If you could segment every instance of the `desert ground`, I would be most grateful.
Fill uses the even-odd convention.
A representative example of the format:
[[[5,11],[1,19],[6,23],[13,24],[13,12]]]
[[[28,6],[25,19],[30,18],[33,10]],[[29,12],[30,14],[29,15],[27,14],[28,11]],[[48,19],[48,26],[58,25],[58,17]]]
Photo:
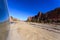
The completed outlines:
[[[60,25],[47,24],[40,23],[36,23],[28,22],[18,21],[18,22],[10,24],[11,25],[9,31],[8,37],[7,40],[60,40]]]

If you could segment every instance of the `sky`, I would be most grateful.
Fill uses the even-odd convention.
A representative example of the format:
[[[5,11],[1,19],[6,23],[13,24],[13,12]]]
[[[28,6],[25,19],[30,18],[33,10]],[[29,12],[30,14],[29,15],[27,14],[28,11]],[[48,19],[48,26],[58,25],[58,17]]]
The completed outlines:
[[[8,7],[9,15],[12,16],[21,20],[26,20],[29,16],[33,16],[37,14],[39,11],[44,13],[48,11],[52,10],[58,7],[60,7],[60,0],[7,0],[8,4]]]

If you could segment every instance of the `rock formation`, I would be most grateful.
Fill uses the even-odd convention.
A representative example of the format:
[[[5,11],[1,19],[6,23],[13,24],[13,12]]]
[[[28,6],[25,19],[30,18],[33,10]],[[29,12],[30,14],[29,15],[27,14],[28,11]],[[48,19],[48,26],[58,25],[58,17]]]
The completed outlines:
[[[11,16],[10,15],[9,21],[10,19],[10,22],[21,21],[19,20],[18,19]]]
[[[56,8],[56,9],[46,12],[47,13],[38,12],[38,14],[32,17],[30,17],[29,16],[28,21],[35,22],[39,22],[50,23],[54,23],[52,22],[56,23],[60,23],[60,8]]]

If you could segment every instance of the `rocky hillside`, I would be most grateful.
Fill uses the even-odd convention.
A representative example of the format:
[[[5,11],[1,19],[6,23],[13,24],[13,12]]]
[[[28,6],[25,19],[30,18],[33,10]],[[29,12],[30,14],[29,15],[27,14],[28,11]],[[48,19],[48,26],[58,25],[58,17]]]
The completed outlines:
[[[38,12],[38,14],[32,17],[30,17],[26,20],[29,21],[33,22],[37,22],[50,23],[60,23],[60,8],[56,8],[56,9],[46,12],[47,13]]]
[[[18,19],[11,16],[10,15],[9,21],[10,19],[10,22],[21,21],[19,20]]]

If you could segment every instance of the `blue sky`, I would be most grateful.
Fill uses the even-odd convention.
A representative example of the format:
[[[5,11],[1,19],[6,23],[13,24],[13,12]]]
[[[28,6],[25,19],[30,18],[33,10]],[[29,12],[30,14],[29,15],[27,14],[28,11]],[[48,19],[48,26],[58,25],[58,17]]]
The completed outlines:
[[[30,16],[34,16],[35,15],[40,11],[44,13],[50,10],[52,10],[58,7],[60,7],[60,0],[8,0],[8,8],[10,16],[12,16],[19,19],[24,20],[25,20]]]

